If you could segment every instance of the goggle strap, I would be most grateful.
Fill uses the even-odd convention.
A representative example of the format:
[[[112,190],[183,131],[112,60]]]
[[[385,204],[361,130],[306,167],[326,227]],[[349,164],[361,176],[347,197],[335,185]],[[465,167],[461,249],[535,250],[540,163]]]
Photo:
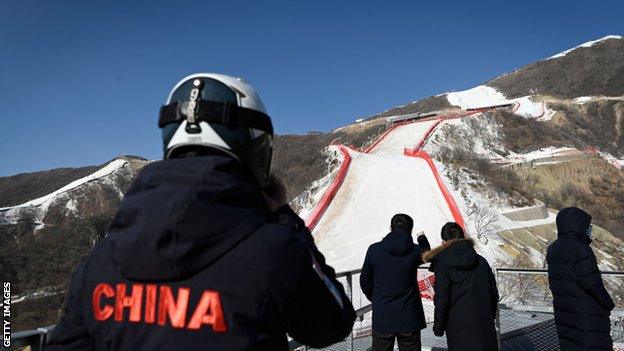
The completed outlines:
[[[237,127],[244,127],[257,129],[273,135],[273,128],[270,117],[262,112],[238,106],[232,102],[220,102],[200,100],[196,102],[195,118],[200,121],[222,124]],[[182,103],[177,101],[170,104],[162,106],[160,110],[158,125],[161,128],[170,123],[180,123],[187,118],[186,111],[182,111]]]

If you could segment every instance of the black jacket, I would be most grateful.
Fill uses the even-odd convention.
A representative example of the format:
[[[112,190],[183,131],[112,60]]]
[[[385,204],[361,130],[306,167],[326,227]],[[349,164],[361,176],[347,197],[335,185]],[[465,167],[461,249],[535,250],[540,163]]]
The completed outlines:
[[[383,240],[370,246],[366,254],[360,277],[360,284],[363,292],[372,303],[372,328],[374,332],[387,333],[412,332],[420,330],[426,327],[423,309],[417,279],[417,268],[423,263],[421,254],[431,248],[424,234],[418,237],[419,245],[414,244],[411,234],[403,231],[392,231]]]
[[[127,193],[105,239],[94,248],[87,260],[74,275],[62,319],[50,336],[50,350],[192,350],[202,348],[213,350],[288,350],[286,332],[300,342],[316,347],[326,346],[343,339],[349,334],[355,317],[353,309],[331,267],[327,266],[301,219],[286,205],[275,216],[266,211],[257,185],[239,163],[227,157],[209,156],[161,161],[146,166]]]
[[[567,208],[560,211],[557,217],[558,238],[548,248],[547,253],[548,271],[550,288],[552,292],[556,326],[561,349],[565,351],[570,350],[612,350],[612,340],[610,336],[610,326],[609,313],[614,308],[614,304],[603,284],[598,268],[595,256],[588,244],[592,241],[585,235],[591,221],[591,216],[582,210],[575,208]]]
[[[424,258],[431,263],[430,269],[435,273],[434,294],[434,302],[435,306],[433,330],[435,334],[441,336],[445,331],[449,350],[475,351],[498,350],[498,345],[495,327],[495,319],[499,297],[494,276],[488,262],[474,250],[474,243],[470,238],[450,241],[431,251]]]

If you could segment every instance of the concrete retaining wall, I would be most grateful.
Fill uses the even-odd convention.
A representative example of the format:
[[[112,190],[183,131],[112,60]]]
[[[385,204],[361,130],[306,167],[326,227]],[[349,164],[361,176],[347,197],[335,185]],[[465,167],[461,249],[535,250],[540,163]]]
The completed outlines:
[[[504,213],[502,215],[514,221],[526,221],[540,219],[544,219],[548,218],[548,214],[546,206],[543,204],[537,206],[516,210]]]

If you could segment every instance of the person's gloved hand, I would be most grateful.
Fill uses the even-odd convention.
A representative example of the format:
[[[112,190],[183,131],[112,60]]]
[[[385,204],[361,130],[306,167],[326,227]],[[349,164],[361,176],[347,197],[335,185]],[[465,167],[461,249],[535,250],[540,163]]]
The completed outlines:
[[[275,213],[281,207],[287,204],[287,194],[286,188],[280,180],[272,174],[270,184],[267,188],[263,189],[262,194],[263,198],[268,209],[271,213]]]
[[[431,250],[431,246],[428,240],[428,239],[424,233],[425,232],[421,232],[417,234],[417,242],[423,251],[427,251]]]
[[[444,330],[439,328],[434,327],[433,330],[435,336],[440,337],[444,336]]]

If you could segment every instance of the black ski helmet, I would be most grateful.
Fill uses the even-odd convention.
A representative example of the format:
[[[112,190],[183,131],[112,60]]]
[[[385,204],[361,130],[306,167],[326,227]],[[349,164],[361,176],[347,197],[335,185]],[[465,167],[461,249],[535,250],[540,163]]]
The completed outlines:
[[[254,88],[241,79],[220,74],[198,73],[186,77],[177,83],[170,93],[166,103],[160,110],[159,126],[162,130],[163,147],[165,159],[177,158],[189,151],[207,148],[211,150],[229,155],[248,166],[262,187],[268,186],[270,182],[273,139],[273,130],[271,121],[261,100]]]

